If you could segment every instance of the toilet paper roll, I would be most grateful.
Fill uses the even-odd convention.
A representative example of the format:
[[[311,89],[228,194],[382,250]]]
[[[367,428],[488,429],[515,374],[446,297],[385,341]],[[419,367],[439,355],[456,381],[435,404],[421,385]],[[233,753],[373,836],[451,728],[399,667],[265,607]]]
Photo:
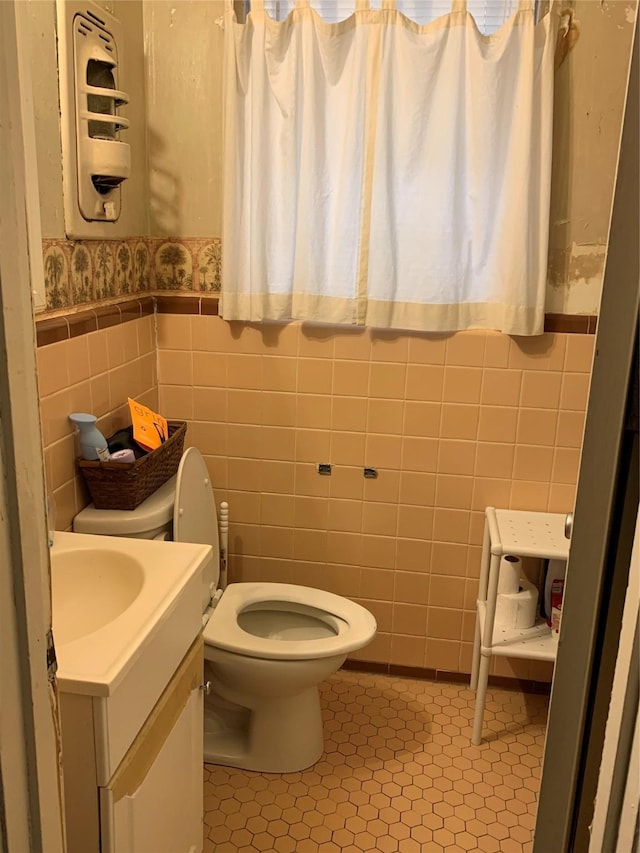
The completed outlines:
[[[133,449],[124,449],[117,451],[109,456],[109,461],[116,462],[127,463],[131,463],[135,462],[135,455]]]
[[[498,594],[496,604],[495,624],[503,628],[514,629],[526,629],[534,626],[537,614],[538,596],[538,588],[526,579],[520,579],[518,592],[508,594]]]
[[[498,594],[514,594],[518,592],[522,565],[521,560],[518,556],[506,555],[502,557],[499,568]]]

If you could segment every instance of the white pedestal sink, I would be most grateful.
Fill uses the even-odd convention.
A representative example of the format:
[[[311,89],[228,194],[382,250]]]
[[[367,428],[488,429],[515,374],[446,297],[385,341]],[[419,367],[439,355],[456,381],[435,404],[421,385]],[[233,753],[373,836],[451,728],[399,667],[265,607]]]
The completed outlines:
[[[65,803],[69,852],[135,853],[144,849],[179,853],[200,850],[202,806],[202,664],[201,632],[204,589],[203,568],[212,556],[210,546],[57,532],[51,554],[53,629],[57,656],[62,730]],[[156,793],[177,806],[173,813],[164,807],[159,811]]]

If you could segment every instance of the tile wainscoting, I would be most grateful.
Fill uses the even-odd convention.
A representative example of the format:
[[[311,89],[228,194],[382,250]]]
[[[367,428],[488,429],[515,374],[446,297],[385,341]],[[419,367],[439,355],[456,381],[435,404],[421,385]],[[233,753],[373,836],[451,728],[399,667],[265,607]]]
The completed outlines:
[[[187,441],[198,445],[208,461],[219,500],[230,499],[233,521],[229,570],[234,579],[292,580],[340,592],[361,601],[375,613],[381,630],[374,644],[360,653],[357,665],[388,672],[444,677],[469,671],[483,511],[485,504],[564,512],[573,505],[594,338],[592,318],[549,318],[554,330],[536,339],[512,339],[496,333],[473,332],[434,336],[290,324],[232,325],[219,319],[215,295],[148,293],[41,315],[36,318],[46,473],[58,503],[60,526],[66,527],[89,499],[74,470],[75,440],[66,415],[75,408],[95,411],[106,434],[127,423],[126,396],[136,396],[171,417],[189,421]],[[492,676],[540,684],[550,680],[550,669],[537,663],[496,660]],[[317,476],[317,462],[332,462],[332,477]],[[363,465],[378,468],[378,480],[364,480]]]

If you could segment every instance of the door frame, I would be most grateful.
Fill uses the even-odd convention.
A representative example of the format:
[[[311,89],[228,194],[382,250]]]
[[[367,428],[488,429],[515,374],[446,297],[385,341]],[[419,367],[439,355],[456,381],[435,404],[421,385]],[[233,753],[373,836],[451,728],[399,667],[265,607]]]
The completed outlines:
[[[0,1],[0,305],[2,309],[0,324],[0,493],[0,813],[0,853],[60,853],[64,850],[60,764],[60,746],[55,678],[47,666],[47,641],[51,625],[51,597],[43,457],[36,372],[35,328],[32,299],[32,267],[37,270],[41,251],[39,207],[33,193],[37,183],[32,105],[28,74],[20,49],[20,11],[15,0]]]

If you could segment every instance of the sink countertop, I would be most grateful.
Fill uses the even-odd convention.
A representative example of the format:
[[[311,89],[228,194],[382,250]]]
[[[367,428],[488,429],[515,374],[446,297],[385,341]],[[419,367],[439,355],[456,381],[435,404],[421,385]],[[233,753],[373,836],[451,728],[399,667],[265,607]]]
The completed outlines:
[[[154,638],[169,622],[176,611],[183,612],[178,606],[186,596],[190,598],[190,621],[194,624],[201,619],[202,611],[195,613],[202,600],[203,568],[212,557],[212,548],[207,545],[58,532],[51,550],[52,566],[52,582],[55,600],[56,564],[64,568],[64,556],[72,552],[86,552],[88,564],[97,552],[113,554],[115,561],[124,556],[140,563],[142,579],[139,590],[131,602],[115,617],[93,630],[65,642],[55,642],[58,665],[57,680],[60,691],[95,696],[108,696],[112,694]],[[58,625],[60,636],[74,636],[67,626]],[[56,637],[56,608],[54,603],[53,620],[54,642]],[[80,599],[76,604],[80,609],[92,604]],[[73,559],[77,566],[79,557],[75,553]]]

